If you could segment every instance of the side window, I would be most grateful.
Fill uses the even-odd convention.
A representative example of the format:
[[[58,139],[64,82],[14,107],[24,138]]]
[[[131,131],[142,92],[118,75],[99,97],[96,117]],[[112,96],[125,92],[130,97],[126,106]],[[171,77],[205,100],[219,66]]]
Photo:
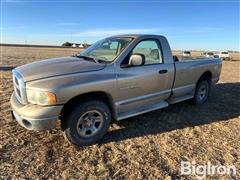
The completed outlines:
[[[112,43],[110,45],[110,49],[115,50],[117,50],[118,46],[119,43],[116,41],[112,41]]]
[[[104,49],[117,50],[118,46],[118,42],[117,41],[113,41],[111,42],[105,42],[102,46],[101,48]]]
[[[162,54],[157,42],[155,41],[157,40],[143,40],[133,49],[133,53],[140,53],[144,55],[145,57],[145,64],[152,64],[161,63],[163,62],[162,58]]]
[[[114,58],[111,56],[115,56],[116,55],[118,50],[118,46],[119,42],[115,41],[111,41],[113,42],[105,42],[103,45],[102,43],[102,47],[97,50],[96,50],[94,54],[100,56],[104,56],[104,57],[108,56],[110,58]]]

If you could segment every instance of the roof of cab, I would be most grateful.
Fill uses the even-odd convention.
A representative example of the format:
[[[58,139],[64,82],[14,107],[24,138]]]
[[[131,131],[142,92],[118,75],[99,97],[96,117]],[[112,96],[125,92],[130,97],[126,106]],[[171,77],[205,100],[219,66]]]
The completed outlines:
[[[153,34],[123,34],[119,35],[115,35],[110,37],[131,37],[135,38],[142,37],[148,38],[149,37],[162,37],[164,36]]]

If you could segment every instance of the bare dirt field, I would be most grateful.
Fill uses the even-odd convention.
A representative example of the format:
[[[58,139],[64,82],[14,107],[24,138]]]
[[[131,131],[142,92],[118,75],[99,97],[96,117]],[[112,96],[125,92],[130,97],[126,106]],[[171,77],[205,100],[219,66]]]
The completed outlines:
[[[69,144],[63,138],[59,124],[56,130],[44,132],[35,132],[29,131],[23,128],[16,122],[11,120],[9,100],[13,90],[12,83],[11,71],[2,71],[0,82],[0,138],[0,179],[12,178],[16,179],[25,178],[30,178],[34,179],[39,178],[86,179],[103,179],[107,178],[126,179],[156,179],[195,179],[195,176],[184,176],[180,175],[180,165],[181,161],[195,161],[199,165],[204,165],[209,161],[215,165],[234,165],[237,169],[237,177],[215,175],[207,178],[214,179],[240,179],[240,95],[240,61],[223,62],[221,78],[218,84],[212,88],[210,97],[206,104],[198,106],[193,106],[188,102],[178,103],[167,108],[142,115],[115,123],[111,127],[109,131],[102,141],[97,144],[85,147],[76,147]],[[37,60],[46,58],[70,55],[78,52],[78,49],[44,48],[1,47],[1,66],[17,66]]]

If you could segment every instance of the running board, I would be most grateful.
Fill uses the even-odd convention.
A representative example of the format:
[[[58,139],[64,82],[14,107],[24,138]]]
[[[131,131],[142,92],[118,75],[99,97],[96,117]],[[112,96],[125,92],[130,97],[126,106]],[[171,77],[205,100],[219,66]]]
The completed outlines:
[[[169,105],[166,101],[162,101],[162,102],[156,104],[145,106],[143,106],[134,111],[133,111],[128,112],[120,113],[117,118],[118,121],[124,119],[135,116],[146,113],[152,111],[160,109],[168,106]]]
[[[173,104],[183,101],[193,98],[193,95],[187,94],[189,95],[185,95],[180,97],[171,98],[166,101],[170,104]]]

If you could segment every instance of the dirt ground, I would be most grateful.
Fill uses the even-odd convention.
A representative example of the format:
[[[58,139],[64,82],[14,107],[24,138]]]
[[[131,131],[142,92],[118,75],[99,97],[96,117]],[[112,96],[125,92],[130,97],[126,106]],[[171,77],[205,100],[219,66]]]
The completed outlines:
[[[141,179],[145,178],[154,179],[195,179],[195,176],[184,176],[180,175],[180,165],[181,161],[194,161],[199,165],[204,165],[209,161],[214,165],[234,165],[237,169],[237,177],[225,176],[209,176],[208,179],[240,179],[240,95],[240,61],[224,62],[220,81],[217,85],[213,87],[209,100],[204,105],[194,106],[187,102],[178,103],[167,108],[142,115],[115,123],[111,127],[109,131],[102,141],[97,144],[85,147],[76,147],[69,144],[65,141],[58,125],[57,129],[45,132],[35,132],[29,131],[23,128],[15,121],[11,120],[9,100],[13,89],[12,84],[11,71],[2,71],[0,85],[0,128],[1,132],[0,149],[0,179],[14,178],[15,179],[26,178],[37,179],[35,178],[90,179],[103,179],[107,178],[126,179]],[[16,66],[41,59],[70,55],[78,52],[78,49],[5,47],[1,47],[1,66]]]

